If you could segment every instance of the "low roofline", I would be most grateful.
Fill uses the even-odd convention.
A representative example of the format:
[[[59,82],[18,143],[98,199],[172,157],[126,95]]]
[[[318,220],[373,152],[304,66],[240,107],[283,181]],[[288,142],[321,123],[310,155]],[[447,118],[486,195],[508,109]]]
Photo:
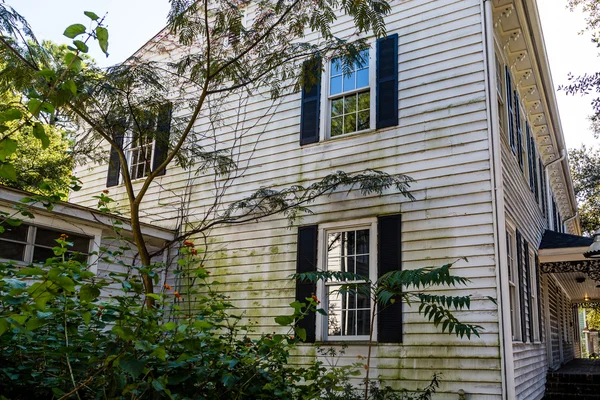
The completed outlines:
[[[123,223],[122,229],[131,232],[131,228],[130,219],[115,215],[107,215],[91,208],[71,203],[60,201],[55,204],[52,211],[47,211],[46,208],[38,204],[32,205],[38,212],[51,214],[55,213],[63,215],[74,219],[78,219],[94,226],[105,228],[111,228],[113,224],[111,220],[117,219]],[[22,204],[21,199],[27,197],[35,195],[29,192],[0,185],[0,203],[4,202],[11,205]],[[175,231],[159,227],[149,224],[141,223],[142,233],[147,236],[168,241],[175,239]]]

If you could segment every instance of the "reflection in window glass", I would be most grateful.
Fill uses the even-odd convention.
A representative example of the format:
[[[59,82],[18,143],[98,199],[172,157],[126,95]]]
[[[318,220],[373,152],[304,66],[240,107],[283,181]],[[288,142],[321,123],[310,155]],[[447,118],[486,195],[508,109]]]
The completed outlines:
[[[331,61],[331,69],[329,92],[331,98],[330,131],[331,138],[332,137],[355,132],[370,128],[370,101],[369,78],[369,51],[365,50],[361,52],[361,63],[355,63],[344,70],[341,59],[335,59]]]

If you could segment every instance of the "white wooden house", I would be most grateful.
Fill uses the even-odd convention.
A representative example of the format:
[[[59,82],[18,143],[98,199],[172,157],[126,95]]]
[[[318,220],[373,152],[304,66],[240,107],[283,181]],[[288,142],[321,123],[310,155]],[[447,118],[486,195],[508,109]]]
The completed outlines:
[[[269,99],[252,97],[243,109],[233,102],[222,113],[231,117],[219,131],[220,146],[229,146],[236,138],[228,126],[243,120],[256,129],[255,140],[237,154],[245,172],[232,183],[224,200],[228,203],[264,186],[280,188],[314,181],[337,169],[352,172],[370,169],[406,174],[417,181],[410,186],[415,202],[390,191],[380,198],[342,192],[317,200],[293,228],[284,217],[214,229],[209,237],[206,264],[237,307],[264,332],[278,330],[273,317],[286,314],[298,291],[289,276],[298,270],[336,268],[334,259],[351,263],[375,279],[378,271],[389,267],[406,269],[442,264],[466,256],[453,267],[455,274],[470,278],[471,284],[446,292],[474,296],[470,311],[456,313],[461,320],[484,326],[481,338],[462,339],[441,332],[405,303],[375,323],[376,339],[372,374],[389,384],[414,389],[427,385],[434,372],[443,373],[438,399],[457,399],[460,389],[471,399],[540,399],[544,395],[546,372],[578,356],[578,325],[573,304],[600,297],[600,291],[583,267],[572,267],[591,243],[581,235],[562,130],[535,0],[406,0],[392,3],[392,13],[386,18],[388,38],[370,42],[368,67],[356,69],[347,84],[333,63],[325,63],[319,86],[284,98],[273,113]],[[201,218],[210,207],[219,182],[201,179],[173,164],[153,185],[144,204],[146,222],[174,230]],[[310,340],[325,345],[349,344],[342,362],[352,363],[366,353],[365,340],[370,321],[363,319],[373,305],[363,301],[351,307],[326,297],[328,286],[298,287],[299,296],[314,291],[338,321],[320,316],[311,321]],[[88,165],[75,172],[85,187],[70,197],[72,203],[94,207],[94,196],[110,184],[111,197],[123,203],[126,195],[117,174],[106,165]],[[161,61],[167,57],[160,34],[138,52],[138,56]],[[349,240],[343,258],[325,245],[333,232]],[[314,344],[303,345],[298,363],[317,358]],[[333,29],[339,33],[352,26],[352,20],[341,18]],[[213,128],[205,117],[195,124],[198,132]],[[130,153],[142,153],[142,147],[129,146]],[[157,145],[151,153],[161,156]],[[140,164],[127,166],[138,171]],[[584,276],[586,284],[575,283]]]

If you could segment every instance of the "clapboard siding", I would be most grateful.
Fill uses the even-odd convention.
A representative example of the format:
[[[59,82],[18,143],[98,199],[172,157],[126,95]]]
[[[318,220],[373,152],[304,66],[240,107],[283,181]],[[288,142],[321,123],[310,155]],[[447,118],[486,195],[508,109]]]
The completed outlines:
[[[223,103],[220,116],[223,126],[218,129],[218,144],[198,140],[198,144],[224,149],[236,145],[237,133],[232,126],[234,119],[244,121],[244,144],[232,151],[244,173],[234,180],[193,175],[174,165],[150,189],[142,207],[148,211],[146,221],[173,228],[183,197],[185,214],[192,224],[205,216],[217,192],[226,185],[231,185],[220,200],[224,207],[263,187],[285,188],[295,184],[308,185],[335,171],[360,172],[370,168],[392,173],[403,173],[415,179],[409,188],[416,200],[412,202],[389,189],[381,196],[365,196],[342,189],[309,205],[313,213],[303,215],[292,226],[284,216],[274,216],[259,222],[212,228],[208,242],[196,238],[197,246],[203,247],[204,263],[246,321],[256,323],[257,333],[282,330],[274,321],[275,316],[290,313],[289,303],[294,299],[294,283],[290,279],[296,264],[296,226],[367,218],[402,212],[402,268],[415,268],[452,262],[465,256],[453,266],[454,272],[471,280],[466,287],[432,289],[430,293],[472,295],[471,311],[456,312],[457,317],[485,328],[480,338],[462,339],[441,332],[419,315],[416,308],[404,305],[403,345],[376,345],[372,371],[390,385],[415,389],[426,385],[435,371],[443,374],[439,398],[455,399],[457,390],[463,389],[474,399],[501,399],[500,345],[497,306],[486,298],[497,296],[492,193],[489,151],[485,74],[480,3],[475,0],[412,0],[393,5],[393,12],[386,18],[388,33],[399,33],[399,45],[399,126],[320,142],[299,147],[300,93],[290,94],[274,103],[265,96],[252,96],[242,108],[237,101]],[[89,197],[104,189],[106,165],[98,165],[80,172],[85,187],[71,201],[92,205]],[[357,355],[366,355],[365,345],[351,344],[339,362],[347,365],[357,361]],[[317,356],[313,348],[303,345],[293,363],[308,363]],[[351,19],[343,18],[332,27],[337,34],[354,30]],[[204,117],[195,122],[195,130],[201,133],[212,130],[209,121]],[[122,187],[110,188],[112,197],[120,203],[126,202]]]

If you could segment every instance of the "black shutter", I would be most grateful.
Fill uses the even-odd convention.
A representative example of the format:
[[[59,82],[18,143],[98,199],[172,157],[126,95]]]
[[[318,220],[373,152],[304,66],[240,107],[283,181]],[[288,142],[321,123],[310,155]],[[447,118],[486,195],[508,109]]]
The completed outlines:
[[[168,154],[170,134],[172,108],[171,104],[166,104],[161,109],[157,117],[157,121],[155,142],[153,162],[152,171],[156,170],[166,159]],[[159,171],[158,176],[166,174],[166,168],[164,168]]]
[[[298,227],[297,248],[297,257],[296,272],[301,273],[317,271],[317,251],[318,225]],[[302,302],[306,302],[306,298],[310,297],[316,293],[316,284],[308,282],[296,281],[296,300]],[[316,318],[315,313],[311,313],[298,322],[298,327],[305,329],[307,337],[306,341],[311,343],[315,341],[315,324]]]
[[[514,91],[515,106],[516,112],[516,121],[517,143],[517,156],[519,165],[522,171],[523,171],[524,162],[523,157],[523,142],[522,133],[521,120],[520,107],[520,103],[517,91]]]
[[[525,312],[524,276],[523,259],[522,238],[520,233],[517,229],[516,233],[517,251],[517,260],[518,274],[517,279],[519,280],[519,284],[520,312],[521,317],[520,320],[520,324],[522,339],[523,342],[526,342],[526,328],[525,321],[526,317]]]
[[[532,139],[532,144],[533,160],[533,164],[534,186],[534,193],[536,201],[536,202],[539,201],[539,192],[538,177],[537,166],[539,158],[537,155],[533,138]]]
[[[117,186],[119,184],[120,170],[121,164],[118,152],[118,150],[111,146],[109,160],[106,186],[109,187]],[[114,134],[113,139],[118,146],[122,149],[123,145],[124,134],[125,128],[124,124],[118,124],[119,126],[114,130],[118,131]]]
[[[388,272],[401,269],[401,214],[382,216],[378,218],[378,278]],[[399,298],[395,303],[378,313],[377,318],[377,341],[381,343],[402,343],[402,304]]]
[[[513,93],[512,80],[508,66],[506,66],[505,69],[506,76],[507,96],[506,94],[507,101],[509,129],[509,141],[510,145],[514,152],[516,152],[515,139],[515,131],[514,127],[515,119],[515,115],[513,101]]]
[[[398,125],[398,35],[394,34],[385,38],[379,39],[377,43],[376,84],[376,128],[379,129]]]
[[[534,325],[532,309],[532,291],[535,289],[531,287],[531,275],[529,253],[529,247],[528,243],[525,239],[524,242],[525,270],[527,293],[527,304],[529,319],[529,341],[533,342]]]
[[[542,200],[542,214],[545,218],[548,212],[548,208],[546,203],[548,200],[546,192],[546,174],[544,174],[544,163],[543,165],[541,158],[539,161],[540,175],[541,191],[540,196]]]
[[[536,253],[535,258],[535,270],[537,287],[536,288],[537,292],[537,296],[538,302],[537,301],[538,311],[539,338],[540,342],[542,342],[542,309],[541,305],[542,301],[541,294],[540,267],[538,255]]]
[[[527,145],[528,153],[527,151],[528,159],[529,182],[530,189],[533,191],[534,186],[533,163],[533,142],[531,136],[530,127],[528,123],[526,125],[526,135]]]
[[[305,83],[302,89],[301,112],[300,137],[300,145],[319,142],[320,107],[321,87],[321,62],[320,58],[315,58],[303,63],[303,79],[311,83]],[[306,79],[309,76],[316,79]]]

